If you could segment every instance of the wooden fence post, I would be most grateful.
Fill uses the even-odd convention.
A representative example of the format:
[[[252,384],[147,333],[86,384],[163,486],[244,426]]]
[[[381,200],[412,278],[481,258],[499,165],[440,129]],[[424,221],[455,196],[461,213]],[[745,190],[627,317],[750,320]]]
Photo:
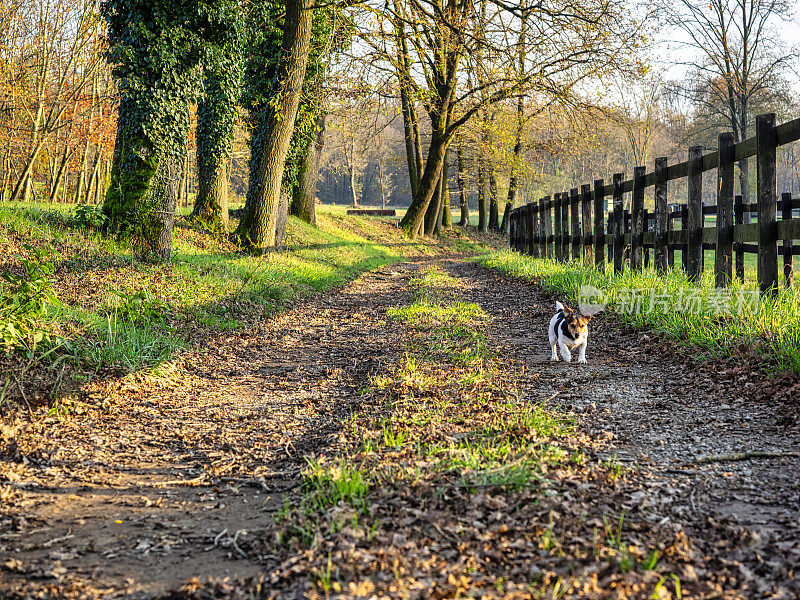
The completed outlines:
[[[563,251],[563,237],[564,233],[563,228],[563,217],[562,213],[563,209],[563,198],[562,193],[554,194],[554,224],[557,222],[558,229],[554,241],[556,257],[559,261],[565,259]]]
[[[544,250],[545,257],[549,259],[553,257],[551,246],[551,244],[553,233],[552,210],[552,201],[550,196],[543,197],[544,213],[544,237],[545,245]]]
[[[676,205],[668,205],[667,231],[672,231],[674,227],[675,214],[678,212]],[[667,250],[667,259],[669,268],[673,268],[675,261],[675,245],[668,243]]]
[[[614,225],[613,212],[609,212],[607,217],[606,230],[606,234],[605,238],[607,241],[606,247],[607,253],[607,262],[613,265]]]
[[[680,217],[682,225],[682,229],[686,229],[686,225],[688,221],[688,205],[684,204],[679,206]],[[688,272],[688,242],[685,241],[682,246],[682,265],[684,272]],[[688,231],[686,237],[683,239],[688,240]],[[700,253],[702,258],[702,247]]]
[[[776,156],[775,113],[771,113],[756,116],[758,224],[759,231],[758,254],[758,275],[759,285],[762,292],[770,292],[778,289],[777,249],[777,234],[776,211],[777,206],[776,185]]]
[[[532,217],[532,205],[529,203],[525,203],[521,208],[521,218],[523,222],[523,227],[524,235],[523,246],[525,254],[530,255],[532,254],[533,237],[533,233],[531,225]]]
[[[614,228],[613,233],[614,239],[613,260],[615,273],[621,273],[623,269],[623,262],[624,240],[625,224],[622,185],[624,177],[624,173],[617,173],[613,175],[613,218]]]
[[[719,288],[727,287],[732,279],[733,210],[734,182],[734,139],[732,133],[727,132],[718,135],[717,201],[716,231],[717,235],[715,254],[715,286]]]
[[[646,270],[650,265],[650,247],[643,242],[642,244],[643,262],[643,266]],[[643,209],[643,233],[646,233],[650,231],[650,222],[651,214],[647,209]]]
[[[571,207],[570,211],[571,223],[571,245],[572,249],[571,256],[573,260],[579,260],[582,243],[580,237],[581,226],[580,211],[580,200],[578,188],[572,188],[570,192]]]
[[[632,269],[639,270],[643,269],[643,247],[644,215],[644,179],[646,172],[646,167],[642,166],[634,167],[632,200],[631,207],[631,256],[630,265]]]
[[[655,178],[654,201],[654,211],[655,215],[654,224],[654,258],[655,268],[658,272],[663,274],[668,270],[667,225],[668,220],[667,215],[667,157],[660,157],[655,159]]]
[[[702,201],[702,146],[693,146],[689,148],[688,171],[688,190],[687,213],[686,218],[682,220],[682,228],[686,230],[685,238],[686,242],[686,247],[683,252],[684,256],[684,264],[687,270],[687,274],[690,280],[697,281],[703,268],[702,230],[703,226]]]
[[[592,264],[592,245],[586,240],[591,234],[591,187],[588,183],[581,186],[581,205],[582,209],[581,214],[581,254],[584,261],[588,264]]]
[[[523,216],[525,223],[526,237],[525,244],[526,254],[533,256],[534,251],[534,242],[535,232],[533,224],[534,218],[534,206],[533,202],[527,202],[523,207]]]
[[[562,236],[561,240],[562,248],[562,261],[568,261],[570,257],[569,245],[570,237],[569,217],[570,201],[568,192],[563,192],[561,195],[561,228]]]
[[[743,282],[744,280],[744,250],[741,242],[735,242],[734,244],[736,276]],[[743,224],[744,220],[744,214],[743,199],[741,195],[736,195],[734,199],[734,217],[735,225]]]
[[[553,218],[553,257],[557,260],[561,260],[561,214],[560,193],[555,193],[552,198]]]
[[[787,288],[792,286],[793,278],[793,242],[791,238],[783,239],[783,265],[785,281],[785,285]],[[787,220],[792,219],[793,207],[793,202],[791,193],[783,193],[781,201],[781,210],[782,220]]]
[[[564,261],[569,261],[569,196],[568,192],[562,192],[560,196],[560,200],[561,236],[560,240],[561,248],[561,259]]]
[[[536,259],[542,256],[541,239],[541,201],[533,200],[533,240],[534,244],[533,249],[533,255]]]
[[[604,191],[604,179],[599,179],[594,181],[594,253],[595,265],[599,268],[604,267],[605,261],[605,225],[606,211]]]
[[[624,212],[624,221],[623,219],[624,227],[623,229],[625,234],[631,234],[632,230],[631,215],[629,210],[625,209]],[[623,265],[627,262],[630,267],[631,245],[629,241],[624,247],[623,261]],[[632,240],[632,235],[627,237],[628,240]]]

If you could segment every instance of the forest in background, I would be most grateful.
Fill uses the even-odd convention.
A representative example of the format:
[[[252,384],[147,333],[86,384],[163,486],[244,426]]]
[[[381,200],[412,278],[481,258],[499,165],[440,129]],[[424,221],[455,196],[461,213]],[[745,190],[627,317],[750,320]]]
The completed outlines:
[[[616,41],[586,41],[593,31],[582,31],[584,59],[546,54],[545,30],[529,32],[525,2],[512,9],[484,0],[461,26],[462,39],[477,38],[481,43],[462,42],[460,71],[454,75],[459,101],[449,108],[454,116],[472,111],[451,138],[443,161],[446,196],[453,208],[485,209],[480,228],[500,227],[504,209],[590,180],[651,163],[656,155],[683,161],[688,144],[715,147],[718,132],[732,129],[738,141],[748,136],[755,113],[776,111],[779,123],[797,113],[797,49],[782,43],[776,32],[780,26],[798,27],[790,3],[756,0],[714,0],[706,12],[701,3],[686,0],[652,9],[615,6],[593,20],[592,28],[611,27],[611,19],[619,18]],[[432,120],[418,117],[429,110],[435,78],[426,63],[425,12],[397,3],[385,10],[368,4],[319,11],[311,43],[312,67],[306,75],[298,123],[306,140],[289,151],[295,174],[284,173],[283,189],[300,184],[293,179],[309,148],[312,132],[320,149],[315,199],[324,203],[407,207],[413,198],[414,178],[421,179],[423,151],[432,141]],[[0,166],[3,200],[102,204],[110,184],[120,96],[108,47],[108,26],[99,4],[60,0],[8,1],[0,4]],[[280,50],[280,28],[254,35],[258,20],[282,15],[285,3],[273,1],[248,9],[229,3],[240,15],[236,44],[247,49],[228,59],[244,70],[243,84],[236,94],[231,149],[223,152],[233,201],[243,203],[251,183],[251,145],[273,72],[268,64]],[[179,206],[193,203],[204,177],[198,159],[198,117],[214,88],[208,71],[196,77],[196,90],[188,97],[188,135],[182,153],[176,197]],[[793,146],[779,151],[778,191],[800,190],[800,157]],[[653,40],[667,31],[682,34],[684,51],[654,60]],[[540,83],[522,82],[533,59],[552,65],[555,74],[538,75]],[[409,173],[408,122],[413,123],[418,174]],[[747,195],[756,180],[746,164],[739,164],[740,188]],[[403,36],[406,47],[407,82],[394,61]],[[680,80],[670,79],[665,68],[690,56]],[[398,19],[405,23],[402,37],[385,27]],[[550,24],[568,31],[567,22]]]

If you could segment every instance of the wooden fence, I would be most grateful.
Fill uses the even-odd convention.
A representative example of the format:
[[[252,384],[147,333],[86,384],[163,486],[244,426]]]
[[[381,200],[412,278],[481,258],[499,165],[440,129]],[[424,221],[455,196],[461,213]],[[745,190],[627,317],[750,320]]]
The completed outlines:
[[[792,256],[800,253],[800,246],[793,245],[792,240],[800,238],[800,218],[794,218],[800,208],[800,202],[787,194],[777,197],[776,166],[776,148],[800,140],[800,118],[775,127],[775,114],[767,114],[756,117],[756,136],[735,144],[731,133],[719,134],[717,151],[703,155],[702,146],[689,147],[687,161],[672,165],[667,165],[667,158],[656,158],[653,172],[647,173],[645,167],[635,167],[632,179],[625,180],[624,173],[614,174],[610,186],[601,179],[511,210],[510,248],[537,257],[593,260],[596,265],[604,266],[607,255],[616,272],[621,272],[626,261],[635,270],[648,265],[652,249],[655,269],[662,272],[673,266],[675,250],[682,250],[683,267],[691,278],[697,279],[703,268],[703,250],[715,250],[715,282],[717,287],[726,287],[733,278],[734,258],[737,277],[744,279],[744,253],[757,253],[758,281],[762,292],[778,288],[778,256],[782,254],[787,286],[792,282]],[[734,197],[735,162],[756,156],[757,202],[743,205],[741,196]],[[702,200],[703,172],[716,170],[716,206],[704,206]],[[687,178],[687,203],[679,205],[667,203],[668,182]],[[654,212],[644,209],[645,189],[654,187]],[[706,214],[716,214],[715,227],[703,227]],[[744,223],[744,214],[757,214],[757,222]],[[630,211],[625,210],[625,196],[631,194]],[[612,199],[612,210],[607,212],[606,198]]]

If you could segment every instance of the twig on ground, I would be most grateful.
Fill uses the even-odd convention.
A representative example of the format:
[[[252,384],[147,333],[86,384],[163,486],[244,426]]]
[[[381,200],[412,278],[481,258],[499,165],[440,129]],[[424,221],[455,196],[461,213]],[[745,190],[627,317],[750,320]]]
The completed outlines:
[[[214,539],[214,546],[215,548],[218,544],[220,539],[228,532],[227,528],[224,528]]]
[[[697,513],[699,512],[696,507],[694,499],[695,494],[696,490],[693,488],[691,492],[689,497],[691,506],[693,512]]]
[[[135,485],[142,487],[153,487],[176,486],[185,485],[187,486],[204,485],[203,481],[207,475],[205,473],[193,479],[185,480],[173,480],[157,482],[136,482]]]
[[[220,477],[218,481],[226,483],[234,483],[251,487],[262,489],[267,492],[271,492],[272,491],[267,485],[263,477],[250,478],[228,477]]]
[[[47,548],[57,543],[71,539],[75,537],[71,533],[71,528],[66,535],[61,537],[55,538],[41,544],[40,548]]]
[[[19,380],[13,373],[12,375],[23,399],[27,407],[29,415],[32,415],[32,409],[30,404],[26,396],[23,388]]]
[[[695,464],[707,464],[717,462],[729,462],[747,460],[753,458],[773,458],[796,457],[800,457],[800,452],[796,451],[747,451],[745,452],[722,455],[714,455],[697,457],[692,462]]]
[[[237,545],[237,541],[240,534],[245,533],[247,530],[241,529],[236,531],[232,539],[232,545],[244,558],[248,558],[248,555]]]

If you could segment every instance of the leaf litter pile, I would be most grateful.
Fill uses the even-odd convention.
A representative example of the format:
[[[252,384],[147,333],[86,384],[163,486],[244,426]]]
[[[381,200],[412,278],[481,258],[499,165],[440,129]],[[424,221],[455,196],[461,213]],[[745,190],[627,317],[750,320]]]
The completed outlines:
[[[313,300],[260,328],[215,339],[201,359],[191,355],[175,367],[184,375],[179,384],[141,381],[135,388],[97,391],[114,410],[89,409],[58,433],[27,430],[36,447],[15,447],[18,464],[4,470],[1,550],[10,556],[0,574],[0,590],[46,598],[143,597],[184,598],[797,598],[798,535],[788,528],[776,537],[746,526],[735,527],[697,508],[742,474],[725,465],[708,467],[699,494],[677,466],[648,471],[648,456],[627,460],[623,427],[614,411],[600,411],[608,381],[622,377],[605,364],[593,368],[541,364],[550,301],[522,284],[500,279],[464,260],[423,260],[368,273],[341,292]],[[798,506],[780,506],[798,485],[785,476],[763,511],[782,509],[796,521]],[[613,343],[596,342],[607,354],[599,363],[636,361]],[[533,324],[509,315],[526,303],[535,315]],[[72,452],[56,451],[85,436],[89,424],[97,431]],[[592,335],[613,339],[613,321],[603,321]],[[797,461],[781,459],[779,472],[796,474]],[[641,376],[623,391],[633,397],[642,385]],[[677,507],[671,518],[662,516],[665,502]]]

